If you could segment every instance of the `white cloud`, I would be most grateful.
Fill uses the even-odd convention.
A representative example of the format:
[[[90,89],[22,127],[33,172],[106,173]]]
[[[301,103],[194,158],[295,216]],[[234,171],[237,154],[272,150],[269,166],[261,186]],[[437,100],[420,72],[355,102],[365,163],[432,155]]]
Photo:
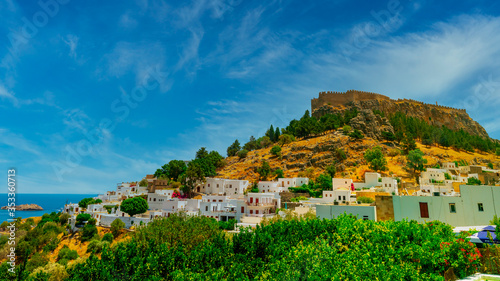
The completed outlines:
[[[15,95],[2,84],[0,84],[0,98],[9,100],[15,105],[13,106],[18,106],[19,102]]]
[[[65,44],[70,48],[69,56],[75,59],[76,59],[77,56],[76,51],[78,45],[79,37],[76,36],[72,34],[68,34],[65,38],[62,39]]]
[[[0,135],[2,136],[0,139],[0,143],[7,145],[17,150],[25,151],[36,155],[40,155],[40,148],[35,144],[29,140],[28,140],[21,135],[12,132],[8,129],[4,128],[0,128]]]

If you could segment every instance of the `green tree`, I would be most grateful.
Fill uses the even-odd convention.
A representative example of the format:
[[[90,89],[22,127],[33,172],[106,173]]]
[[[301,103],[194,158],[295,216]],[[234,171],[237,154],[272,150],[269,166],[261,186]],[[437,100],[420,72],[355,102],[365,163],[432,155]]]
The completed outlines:
[[[280,131],[280,129],[281,128],[277,127],[274,134],[274,142],[277,142],[278,141],[281,134]]]
[[[336,173],[336,167],[334,165],[330,165],[326,167],[325,171],[330,177],[334,178]]]
[[[77,223],[83,223],[84,221],[88,221],[91,217],[91,215],[90,214],[82,213],[80,214],[78,214],[76,218]]]
[[[256,150],[256,149],[260,149],[261,147],[260,143],[253,137],[255,136],[251,136],[249,142],[248,142],[242,147],[245,149],[249,151]]]
[[[469,177],[467,181],[467,185],[480,185],[483,183],[480,180],[474,177]]]
[[[281,157],[281,147],[277,145],[275,146],[273,146],[270,151],[271,153],[272,154],[279,157],[280,155]]]
[[[228,157],[235,156],[241,149],[241,147],[239,141],[236,139],[234,143],[230,145],[227,149],[227,153]]]
[[[78,203],[79,207],[86,209],[90,204],[94,204],[95,200],[92,198],[85,198],[83,199]]]
[[[265,136],[267,136],[271,142],[274,142],[275,140],[275,131],[273,127],[273,126],[272,124],[266,133]]]
[[[488,168],[493,169],[494,167],[492,163],[491,162],[487,164]]]
[[[411,135],[407,134],[402,141],[402,145],[403,151],[407,154],[411,151],[416,149],[417,147],[415,140]]]
[[[190,195],[198,183],[206,181],[205,180],[205,173],[202,168],[201,164],[199,160],[195,160],[190,162],[189,162],[185,176],[183,180],[184,185],[183,192],[189,195]]]
[[[148,186],[148,182],[147,179],[143,178],[145,179],[143,179],[139,182],[139,186],[142,187],[146,187]]]
[[[141,197],[134,197],[125,200],[121,203],[120,208],[121,211],[126,213],[130,216],[133,217],[134,215],[143,213],[147,211],[149,207],[147,201]]]
[[[71,216],[67,213],[62,213],[59,217],[60,223],[61,225],[65,225],[68,221],[70,217]]]
[[[500,156],[500,147],[499,147],[497,148],[496,149],[496,156]]]
[[[343,128],[344,135],[345,133],[346,135],[350,133],[352,129],[352,127],[348,125],[345,125]]]
[[[258,139],[261,141],[257,141],[260,143],[261,147],[265,148],[269,147],[272,143],[272,142],[268,136],[264,136],[264,137]]]
[[[244,150],[240,150],[238,153],[238,156],[240,159],[248,157],[247,156],[249,151],[245,149],[242,149]]]
[[[396,136],[392,132],[382,131],[382,136],[385,140],[390,141],[394,141],[396,140]]]
[[[259,167],[257,171],[260,176],[260,180],[266,181],[271,172],[271,169],[269,164],[267,161],[263,160],[261,166],[262,167]]]
[[[276,177],[277,178],[284,178],[284,173],[282,169],[276,169],[273,173]]]
[[[424,154],[420,149],[416,149],[411,151],[410,151],[407,157],[407,167],[414,170],[412,171],[415,173],[423,171],[425,170],[424,166],[427,162],[427,161],[424,157],[423,158]]]
[[[80,240],[83,241],[88,241],[92,239],[97,233],[98,235],[98,231],[96,226],[92,224],[86,224],[83,228],[82,232],[80,236]]]
[[[118,237],[118,236],[123,228],[125,227],[125,223],[121,220],[118,218],[111,223],[111,231],[113,235],[115,238]]]
[[[280,135],[278,142],[279,142],[280,146],[282,146],[284,145],[292,142],[295,141],[295,137],[291,135],[287,134],[282,134],[284,135]]]
[[[374,170],[377,171],[383,171],[387,170],[387,162],[383,153],[381,149],[381,147],[377,146],[375,147],[367,150],[364,155],[365,160],[369,163],[369,168]]]
[[[315,181],[317,187],[321,189],[322,190],[331,190],[332,188],[332,178],[330,175],[326,174],[322,174],[318,176]]]

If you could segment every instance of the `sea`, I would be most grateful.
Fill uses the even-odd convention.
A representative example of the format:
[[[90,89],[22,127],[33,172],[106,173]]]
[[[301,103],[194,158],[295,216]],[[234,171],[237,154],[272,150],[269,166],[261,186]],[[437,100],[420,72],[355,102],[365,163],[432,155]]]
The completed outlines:
[[[15,201],[16,205],[27,204],[36,204],[40,206],[45,210],[41,211],[15,211],[15,218],[20,217],[24,219],[32,217],[37,217],[41,216],[46,213],[57,212],[61,211],[65,204],[74,203],[78,203],[81,199],[91,197],[96,197],[96,194],[30,194],[18,193],[15,197]],[[8,204],[8,193],[0,193],[0,207],[7,206]],[[8,210],[0,210],[0,223],[10,218]]]

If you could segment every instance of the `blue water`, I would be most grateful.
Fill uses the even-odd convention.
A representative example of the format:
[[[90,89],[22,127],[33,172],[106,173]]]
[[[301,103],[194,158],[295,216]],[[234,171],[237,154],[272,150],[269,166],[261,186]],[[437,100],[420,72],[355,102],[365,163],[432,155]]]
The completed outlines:
[[[24,218],[35,217],[41,216],[46,213],[57,212],[61,210],[66,203],[78,203],[81,199],[91,197],[98,196],[95,194],[16,194],[15,199],[16,205],[27,204],[36,204],[40,206],[45,210],[41,211],[15,211],[15,217],[20,217]],[[7,199],[9,194],[3,193],[0,196],[0,207],[7,206],[8,202]],[[0,223],[10,218],[8,210],[0,210]]]

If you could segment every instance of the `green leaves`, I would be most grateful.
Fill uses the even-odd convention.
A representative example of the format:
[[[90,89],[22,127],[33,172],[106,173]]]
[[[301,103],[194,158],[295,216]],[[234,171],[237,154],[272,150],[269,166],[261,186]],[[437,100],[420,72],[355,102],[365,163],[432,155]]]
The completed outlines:
[[[383,171],[387,170],[387,162],[383,153],[380,147],[376,145],[376,147],[367,150],[364,155],[365,160],[369,163],[369,168],[374,170],[377,171]]]
[[[130,198],[123,201],[120,206],[120,210],[126,213],[131,217],[137,214],[139,214],[143,213],[147,211],[149,207],[147,201],[141,197],[132,197],[134,198]]]

